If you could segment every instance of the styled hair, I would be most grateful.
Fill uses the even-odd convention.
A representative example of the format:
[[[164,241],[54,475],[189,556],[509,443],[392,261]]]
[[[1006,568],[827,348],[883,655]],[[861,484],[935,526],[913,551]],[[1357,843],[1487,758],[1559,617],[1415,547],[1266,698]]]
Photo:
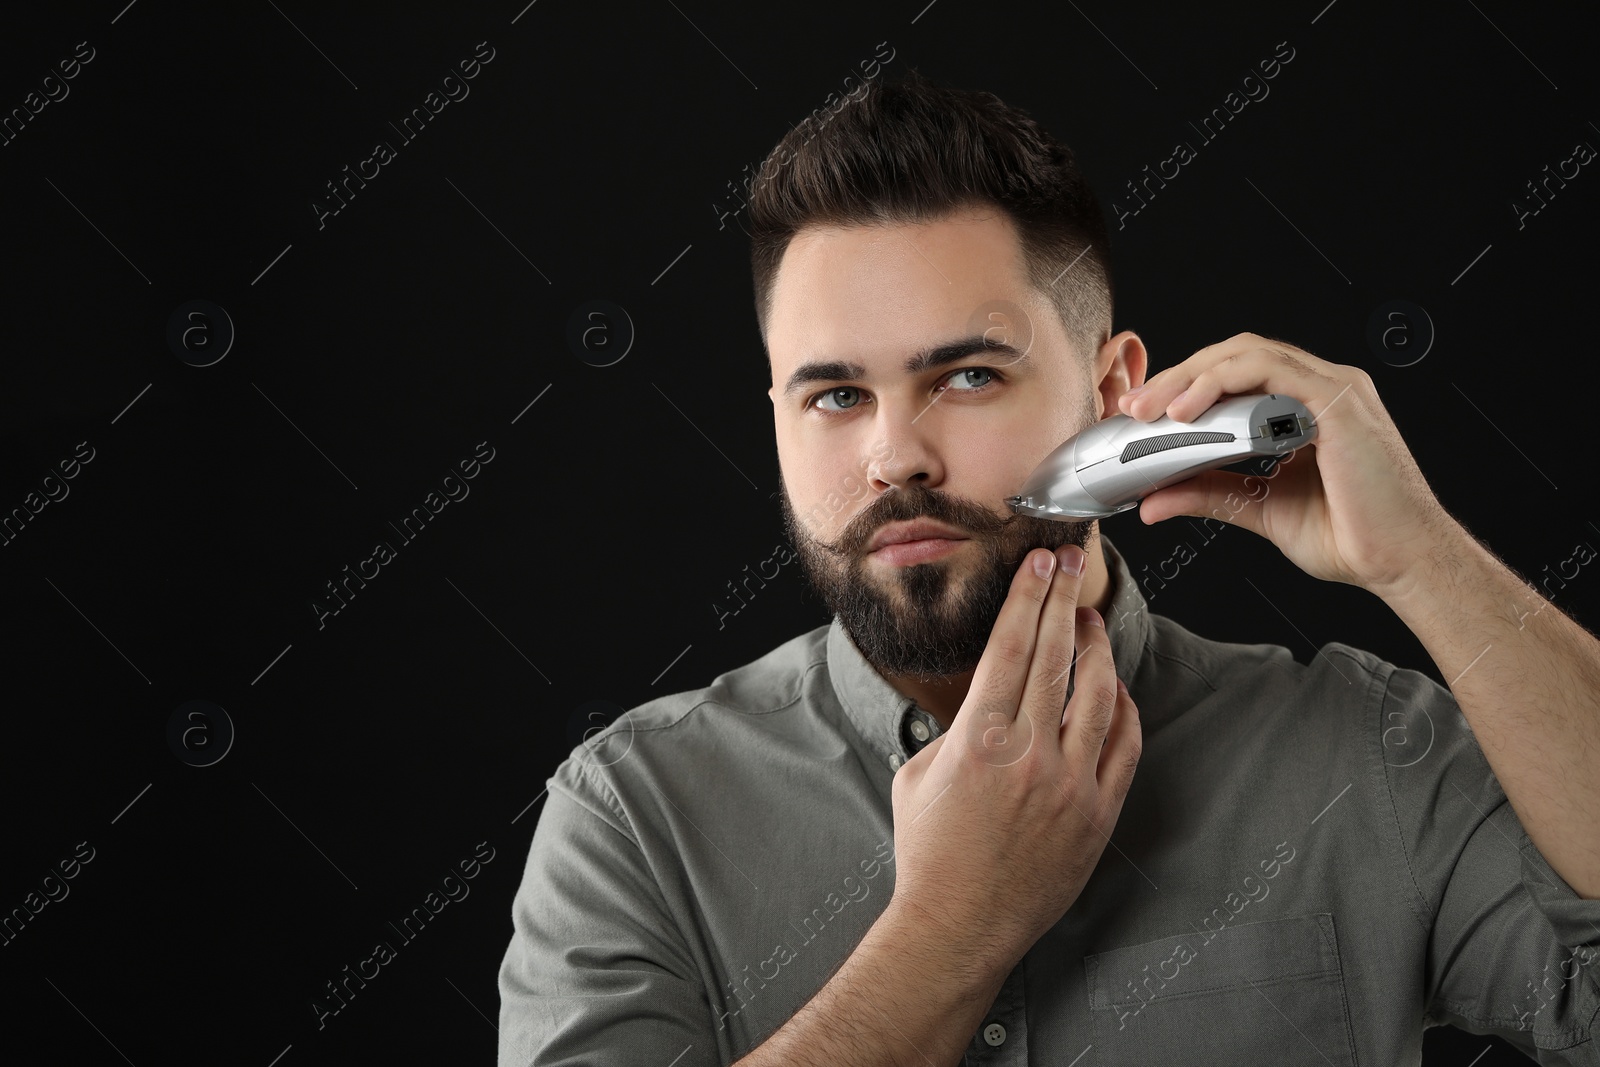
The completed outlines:
[[[1004,104],[995,94],[937,87],[913,67],[896,83],[871,82],[831,114],[820,109],[786,133],[762,163],[749,196],[748,218],[756,316],[765,347],[777,270],[790,239],[809,225],[852,226],[932,222],[968,206],[998,206],[1018,228],[1028,282],[1053,303],[1075,348],[1087,362],[1110,335],[1113,295],[1107,226],[1100,202],[1080,173],[1071,152],[1022,111]]]

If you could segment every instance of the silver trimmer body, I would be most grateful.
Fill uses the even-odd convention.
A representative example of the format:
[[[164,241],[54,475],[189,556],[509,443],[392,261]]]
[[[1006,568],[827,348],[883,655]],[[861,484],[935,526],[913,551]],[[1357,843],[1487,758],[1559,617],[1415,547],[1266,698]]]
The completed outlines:
[[[1298,400],[1279,394],[1251,394],[1223,398],[1190,422],[1180,423],[1164,415],[1147,423],[1119,413],[1085,428],[1050,453],[1036,468],[1019,495],[1006,498],[1014,512],[1047,519],[1070,520],[1102,518],[1133,508],[1146,495],[1207,470],[1222,467],[1256,456],[1282,456],[1315,440],[1318,430],[1308,410]]]

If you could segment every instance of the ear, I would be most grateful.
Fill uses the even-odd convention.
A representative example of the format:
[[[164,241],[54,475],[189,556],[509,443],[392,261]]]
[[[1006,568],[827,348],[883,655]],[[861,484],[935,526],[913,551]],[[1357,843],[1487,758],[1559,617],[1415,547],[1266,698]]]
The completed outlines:
[[[1147,352],[1140,338],[1132,331],[1124,331],[1109,338],[1097,353],[1094,369],[1096,393],[1096,418],[1103,418],[1120,410],[1118,403],[1120,396],[1128,390],[1143,384],[1148,368]]]

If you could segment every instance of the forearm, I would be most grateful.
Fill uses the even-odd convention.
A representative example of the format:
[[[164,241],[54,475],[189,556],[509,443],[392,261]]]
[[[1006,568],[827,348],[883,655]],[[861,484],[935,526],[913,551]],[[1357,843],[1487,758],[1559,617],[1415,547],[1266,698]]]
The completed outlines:
[[[793,1017],[733,1067],[952,1067],[957,1064],[999,992],[1010,968],[971,957],[955,958],[931,928],[898,909],[892,902],[833,976]]]
[[[1489,764],[1528,835],[1548,863],[1581,897],[1600,900],[1600,845],[1593,833],[1600,815],[1600,642],[1518,577],[1452,518],[1426,563],[1418,567],[1405,588],[1383,598],[1421,641],[1451,689]]]

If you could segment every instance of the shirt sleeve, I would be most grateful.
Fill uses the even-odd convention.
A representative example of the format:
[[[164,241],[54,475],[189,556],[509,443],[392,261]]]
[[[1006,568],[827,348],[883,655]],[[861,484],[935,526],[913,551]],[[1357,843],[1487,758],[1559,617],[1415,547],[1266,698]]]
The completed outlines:
[[[1428,934],[1425,1001],[1427,1025],[1450,1024],[1469,1032],[1498,1035],[1541,1064],[1600,1065],[1600,1041],[1595,1038],[1596,1013],[1600,1005],[1600,900],[1583,900],[1552,868],[1530,840],[1493,773],[1451,691],[1417,671],[1391,668],[1382,702],[1381,743],[1384,779],[1390,798],[1413,909]]]
[[[580,758],[565,761],[547,782],[548,791],[512,910],[514,932],[497,975],[500,995],[498,1067],[666,1067],[690,1067],[721,1062],[705,990],[631,826],[615,797]]]

